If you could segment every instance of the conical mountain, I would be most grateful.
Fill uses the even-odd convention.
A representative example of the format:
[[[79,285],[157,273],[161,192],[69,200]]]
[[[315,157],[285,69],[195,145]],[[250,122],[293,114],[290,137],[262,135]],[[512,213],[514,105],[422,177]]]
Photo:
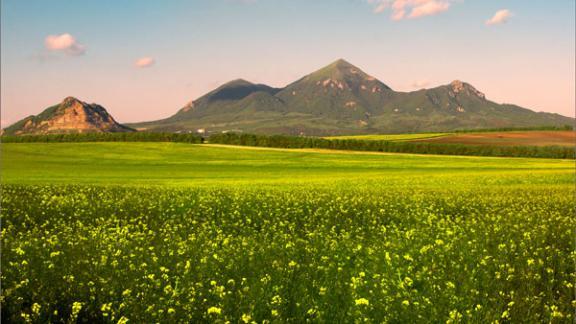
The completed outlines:
[[[355,91],[366,90],[370,92],[381,92],[387,90],[391,90],[388,86],[375,78],[369,75],[357,67],[342,59],[338,60],[314,72],[287,86],[284,90],[296,90],[301,89],[305,86],[309,88],[313,88],[318,85],[320,89],[327,91],[331,89]]]
[[[291,84],[277,94],[293,111],[310,114],[318,116],[344,119],[351,123],[365,124],[371,115],[395,94],[387,85],[366,73],[357,67],[340,58],[331,64],[314,72]]]
[[[117,123],[104,107],[96,104],[88,104],[73,97],[67,97],[61,103],[48,108],[38,115],[29,116],[10,126],[4,129],[4,134],[9,135],[41,134],[62,133],[78,133],[101,132],[129,132],[135,130]]]

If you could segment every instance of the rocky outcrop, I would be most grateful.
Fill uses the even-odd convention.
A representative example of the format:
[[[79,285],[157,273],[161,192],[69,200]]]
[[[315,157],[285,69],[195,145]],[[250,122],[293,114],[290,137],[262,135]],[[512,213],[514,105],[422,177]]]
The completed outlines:
[[[88,104],[73,97],[67,97],[59,104],[48,108],[38,115],[34,116],[30,116],[5,129],[5,134],[10,135],[39,134],[74,133],[107,132],[130,132],[135,130],[117,123],[104,107],[96,104]]]
[[[478,97],[482,99],[485,99],[485,95],[481,92],[476,89],[471,85],[467,83],[463,82],[459,80],[456,80],[452,82],[451,81],[450,85],[452,89],[452,93],[455,94],[463,93],[467,95],[470,95]]]

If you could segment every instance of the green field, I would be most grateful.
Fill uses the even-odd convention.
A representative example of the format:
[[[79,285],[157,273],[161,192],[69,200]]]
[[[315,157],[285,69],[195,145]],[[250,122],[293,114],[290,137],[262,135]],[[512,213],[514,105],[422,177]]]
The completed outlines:
[[[357,140],[366,140],[389,141],[407,141],[414,140],[427,139],[441,137],[451,135],[454,133],[415,133],[413,134],[385,134],[363,135],[337,136],[329,137],[324,137],[327,139],[333,139],[346,140],[350,139]]]
[[[502,175],[505,171],[504,179],[515,174],[521,175],[542,173],[567,174],[573,167],[573,162],[554,159],[536,159],[440,156],[405,154],[394,154],[304,149],[298,150],[240,147],[220,145],[196,145],[173,143],[30,143],[26,144],[2,144],[2,179],[4,183],[29,184],[70,184],[179,185],[192,186],[201,185],[264,184],[277,185],[282,184],[352,182],[371,180],[407,182],[429,184],[427,177],[455,179],[466,184],[468,175]],[[499,177],[489,181],[498,181]]]
[[[34,143],[2,145],[2,320],[8,322],[225,322],[238,323],[307,322],[345,323],[494,322],[573,322],[575,293],[574,244],[574,161],[514,158],[462,157],[311,150],[295,150],[167,143]]]

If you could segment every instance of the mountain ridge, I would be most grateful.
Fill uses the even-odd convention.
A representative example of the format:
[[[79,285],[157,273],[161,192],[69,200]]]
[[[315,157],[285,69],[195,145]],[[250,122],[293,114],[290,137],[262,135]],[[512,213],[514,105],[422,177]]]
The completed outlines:
[[[282,88],[274,88],[263,85],[257,85],[241,79],[223,84],[215,90],[191,102],[192,107],[185,106],[172,116],[162,120],[129,124],[143,131],[176,131],[187,132],[201,130],[212,132],[233,131],[273,134],[306,135],[326,135],[436,131],[445,131],[467,128],[490,128],[544,126],[562,126],[573,123],[573,119],[556,114],[535,112],[512,104],[498,104],[487,99],[483,93],[467,82],[455,80],[445,85],[408,92],[396,92],[384,83],[343,59],[339,59],[330,64],[304,76]],[[251,89],[246,95],[236,100],[214,98],[213,92],[235,87],[233,83],[239,80],[244,83],[243,87]]]
[[[314,71],[281,88],[250,82],[244,79],[236,79],[223,84],[211,91],[187,103],[172,115],[164,119],[119,125],[101,105],[84,103],[73,97],[66,98],[62,103],[48,108],[36,116],[29,116],[5,129],[6,134],[34,134],[80,132],[108,132],[137,130],[155,132],[198,132],[202,133],[235,132],[247,132],[261,134],[275,134],[320,136],[389,133],[433,132],[472,129],[554,126],[574,125],[574,119],[553,113],[537,112],[511,104],[499,104],[489,100],[483,93],[467,82],[456,80],[444,85],[410,92],[397,92],[381,81],[343,59],[338,59],[330,64]],[[62,112],[69,106],[75,106],[68,114]]]

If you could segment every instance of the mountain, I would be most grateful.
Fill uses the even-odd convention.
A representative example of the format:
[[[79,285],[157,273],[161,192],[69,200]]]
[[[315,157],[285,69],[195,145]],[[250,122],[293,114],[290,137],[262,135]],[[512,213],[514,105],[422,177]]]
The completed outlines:
[[[148,129],[167,131],[195,130],[203,125],[214,125],[222,121],[233,120],[237,123],[241,123],[243,119],[249,122],[269,117],[278,118],[278,114],[282,114],[285,107],[281,100],[274,95],[280,90],[265,85],[255,84],[239,79],[227,83],[199,98],[187,104],[174,115],[166,119],[156,121],[133,124],[137,130]],[[230,123],[225,122],[221,127],[226,128]]]
[[[238,79],[227,83],[187,104],[170,117],[156,121],[128,124],[131,128],[119,124],[98,104],[88,104],[71,97],[35,116],[30,116],[5,129],[5,134],[28,134],[106,132],[124,132],[137,130],[148,131],[188,132],[205,131],[209,133],[229,131],[269,134],[312,135],[326,135],[444,131],[462,129],[574,125],[574,119],[556,114],[537,112],[511,104],[498,104],[487,99],[484,94],[468,83],[456,80],[447,85],[410,92],[398,92],[344,60],[340,59],[282,88],[275,88]]]
[[[38,115],[27,117],[4,129],[4,134],[9,135],[42,134],[65,133],[111,132],[130,132],[135,130],[117,123],[113,118],[102,106],[95,104],[88,104],[72,97],[67,97],[61,103],[48,108]]]
[[[296,81],[281,89],[274,88],[241,80],[232,81],[188,104],[171,117],[157,121],[130,124],[131,127],[146,131],[195,131],[204,128],[207,132],[238,131],[271,134],[337,135],[342,134],[420,132],[425,131],[447,131],[459,129],[546,126],[562,126],[574,123],[574,119],[556,114],[537,112],[511,104],[499,104],[486,99],[485,95],[469,84],[458,80],[442,86],[410,92],[397,92],[352,64],[341,59]]]

